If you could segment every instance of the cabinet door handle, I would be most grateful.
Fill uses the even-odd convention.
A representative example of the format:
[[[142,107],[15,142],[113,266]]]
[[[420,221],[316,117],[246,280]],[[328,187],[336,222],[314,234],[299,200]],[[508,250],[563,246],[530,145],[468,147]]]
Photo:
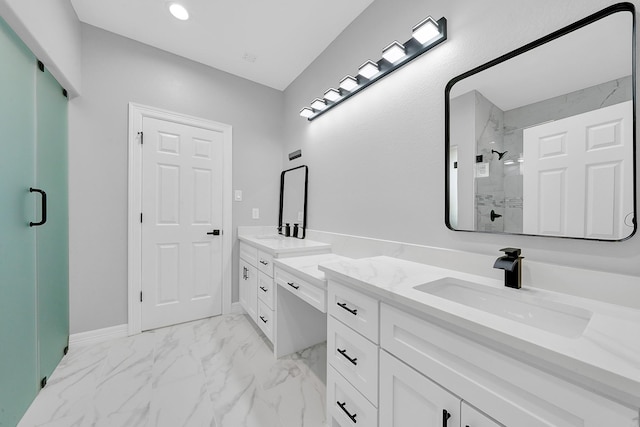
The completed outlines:
[[[356,418],[357,414],[350,414],[348,410],[345,408],[346,402],[342,402],[336,401],[337,404],[345,413],[352,421],[353,423],[357,423]]]
[[[342,303],[338,302],[337,305],[354,315],[357,315],[357,309],[352,309],[348,308],[346,303]]]
[[[337,352],[341,354],[344,357],[350,362],[354,365],[357,365],[357,358],[352,358],[347,355],[346,350],[347,349],[337,349]]]
[[[41,197],[41,221],[37,222],[30,222],[29,225],[31,227],[36,226],[40,226],[45,224],[47,220],[47,197],[46,193],[42,190],[34,188],[29,188],[29,192],[33,193],[34,192],[40,193]]]
[[[265,261],[261,259],[259,262],[262,264],[266,266],[267,264],[268,266],[268,262]]]
[[[267,320],[262,316],[259,317],[265,324],[269,321]]]
[[[268,289],[264,287],[260,286],[260,288],[262,291],[266,293],[267,291],[268,293]]]
[[[295,282],[287,282],[288,285],[293,288],[297,290],[297,288],[298,290],[300,286],[297,286],[293,283]]]
[[[451,417],[451,414],[445,409],[443,409],[442,423],[442,427],[447,427],[448,423],[448,421]]]

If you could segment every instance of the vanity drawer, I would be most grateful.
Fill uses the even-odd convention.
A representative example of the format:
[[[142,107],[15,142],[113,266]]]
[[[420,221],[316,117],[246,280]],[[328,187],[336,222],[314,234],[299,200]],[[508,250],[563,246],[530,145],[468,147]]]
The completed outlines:
[[[257,266],[258,250],[254,247],[247,244],[243,242],[240,242],[239,251],[239,256],[253,266]]]
[[[278,268],[276,271],[275,283],[278,285],[297,296],[315,308],[324,313],[327,311],[326,304],[326,290],[315,286],[288,273]]]
[[[258,287],[257,291],[259,300],[263,301],[270,309],[274,310],[274,280],[270,277],[265,274],[260,270],[258,273]]]
[[[374,427],[378,426],[378,413],[377,408],[373,405],[361,394],[343,377],[331,366],[327,366],[327,399],[328,425],[335,426],[337,422],[340,427],[370,426]]]
[[[274,318],[274,311],[269,308],[263,301],[259,300],[257,310],[257,323],[260,328],[271,342],[273,342],[273,328],[275,319]]]
[[[258,250],[257,257],[257,265],[258,269],[268,275],[268,276],[273,277],[273,255],[267,253],[263,251]]]
[[[373,342],[378,344],[378,327],[379,315],[378,300],[368,296],[332,281],[330,281],[328,288],[328,313]]]
[[[378,366],[379,354],[377,346],[337,320],[329,316],[328,323],[327,338],[328,362],[372,403],[377,406],[378,398]]]

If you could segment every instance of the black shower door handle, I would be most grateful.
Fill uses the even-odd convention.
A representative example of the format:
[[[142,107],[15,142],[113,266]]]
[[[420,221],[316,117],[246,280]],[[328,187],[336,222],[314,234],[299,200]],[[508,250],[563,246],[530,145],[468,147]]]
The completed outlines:
[[[29,225],[31,227],[36,226],[40,226],[45,224],[47,220],[47,196],[45,191],[31,187],[29,190],[32,194],[34,192],[40,193],[41,197],[41,222],[30,222]]]

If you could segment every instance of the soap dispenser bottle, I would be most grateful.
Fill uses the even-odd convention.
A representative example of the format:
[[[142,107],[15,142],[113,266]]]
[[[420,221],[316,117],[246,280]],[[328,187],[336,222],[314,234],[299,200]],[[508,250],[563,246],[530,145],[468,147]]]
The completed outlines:
[[[299,226],[297,223],[294,223],[293,228],[292,236],[298,238],[298,234]]]
[[[290,235],[290,223],[286,223],[284,227],[284,235],[287,237],[291,236]]]

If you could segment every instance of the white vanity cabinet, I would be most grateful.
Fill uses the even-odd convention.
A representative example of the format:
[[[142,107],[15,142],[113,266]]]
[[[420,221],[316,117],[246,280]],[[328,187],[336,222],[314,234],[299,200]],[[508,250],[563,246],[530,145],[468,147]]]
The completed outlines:
[[[640,412],[632,397],[625,403],[595,386],[588,387],[566,376],[546,359],[540,359],[535,351],[526,354],[514,345],[483,336],[483,330],[452,323],[455,318],[416,303],[409,292],[402,296],[399,281],[413,287],[432,277],[428,266],[380,257],[357,260],[341,265],[320,265],[328,278],[327,407],[329,425],[352,426],[404,427],[419,425],[442,427],[640,427]],[[559,337],[562,342],[577,343],[573,337]],[[369,421],[365,424],[359,421],[366,416]]]
[[[239,278],[239,302],[251,319],[256,323],[257,317],[257,305],[258,295],[257,291],[258,277],[258,249],[244,243],[240,243]]]
[[[460,427],[502,427],[502,425],[494,421],[479,411],[463,401],[461,404],[461,416]]]
[[[327,380],[327,419],[343,427],[359,425],[378,426],[378,323],[378,310],[379,304],[377,300],[330,280],[328,287],[327,354],[328,369]]]
[[[274,259],[292,257],[309,254],[327,253],[331,249],[330,245],[318,242],[272,235],[259,236],[239,235],[239,303],[250,318],[254,321],[269,340],[275,345],[277,330],[277,292],[275,280]]]
[[[405,427],[414,426],[418,420],[424,425],[432,426],[455,427],[460,426],[461,399],[449,392],[401,361],[380,349],[380,408],[379,412],[380,426],[391,427]]]
[[[393,355],[464,401],[483,412],[489,417],[506,426],[541,427],[557,426],[586,427],[615,426],[634,426],[638,424],[638,411],[621,405],[496,350],[390,305],[380,303],[380,346],[387,352]],[[382,395],[384,389],[381,385],[381,413],[383,404]]]
[[[407,427],[416,425],[416,420],[420,420],[424,425],[450,427],[504,427],[442,387],[385,351],[380,349],[380,397],[379,414],[380,426],[397,427]]]

